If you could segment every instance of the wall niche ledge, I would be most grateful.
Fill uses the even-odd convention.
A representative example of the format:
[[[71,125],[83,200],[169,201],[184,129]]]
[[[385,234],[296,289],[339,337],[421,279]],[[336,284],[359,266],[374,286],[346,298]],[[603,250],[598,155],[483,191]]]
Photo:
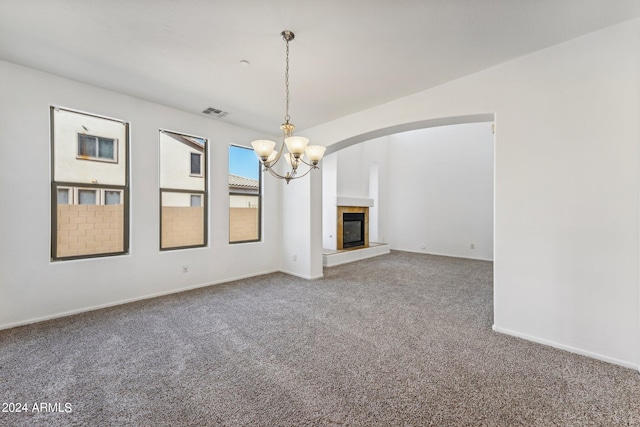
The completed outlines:
[[[374,200],[369,198],[344,197],[339,196],[336,200],[336,206],[364,207],[374,207]]]

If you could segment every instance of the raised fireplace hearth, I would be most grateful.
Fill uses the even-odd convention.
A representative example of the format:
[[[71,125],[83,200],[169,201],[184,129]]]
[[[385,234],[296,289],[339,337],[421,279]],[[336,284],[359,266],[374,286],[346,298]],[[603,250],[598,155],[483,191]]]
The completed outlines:
[[[337,250],[349,249],[365,247],[369,247],[368,228],[369,223],[368,214],[369,207],[338,206],[337,218],[338,222],[337,227]]]

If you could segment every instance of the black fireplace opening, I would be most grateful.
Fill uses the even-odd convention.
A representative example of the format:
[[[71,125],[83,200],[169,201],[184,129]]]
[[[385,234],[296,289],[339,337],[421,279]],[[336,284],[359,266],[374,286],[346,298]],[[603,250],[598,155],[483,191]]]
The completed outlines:
[[[343,213],[343,248],[348,248],[362,246],[365,244],[365,213]]]

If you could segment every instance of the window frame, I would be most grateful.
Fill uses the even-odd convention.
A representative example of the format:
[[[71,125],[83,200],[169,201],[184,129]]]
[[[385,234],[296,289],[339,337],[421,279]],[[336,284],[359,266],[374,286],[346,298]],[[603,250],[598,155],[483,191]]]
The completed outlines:
[[[229,216],[228,221],[228,244],[231,245],[247,243],[251,243],[262,242],[263,239],[262,234],[262,226],[263,220],[262,216],[263,202],[263,168],[256,155],[256,160],[258,171],[258,193],[257,195],[238,192],[233,192],[229,190],[227,200]],[[230,199],[234,195],[258,197],[258,222],[257,239],[231,241],[230,233],[231,233]],[[249,150],[253,152],[255,157],[255,152],[252,148],[235,144],[229,144],[228,149],[227,164],[229,164],[230,148],[233,147]]]
[[[130,171],[129,145],[130,139],[130,123],[123,120],[94,114],[82,111],[58,106],[50,105],[49,109],[50,121],[50,182],[51,188],[50,207],[51,223],[50,238],[50,262],[57,262],[109,257],[129,254],[130,244],[130,224],[129,201]],[[55,112],[60,110],[120,123],[124,126],[124,141],[114,138],[114,155],[116,161],[108,161],[108,163],[119,163],[118,154],[120,150],[124,150],[125,159],[124,170],[124,184],[120,185],[62,181],[55,181],[56,172],[55,163],[56,146],[55,142]],[[101,189],[118,190],[122,191],[121,203],[123,207],[123,218],[122,251],[92,254],[65,256],[58,256],[57,242],[58,238],[57,207],[57,199],[58,189],[68,189],[73,201],[69,200],[69,204],[74,204],[78,200],[76,187],[83,189],[94,189],[98,191],[96,204],[100,204]],[[104,161],[100,159],[87,159],[89,160]],[[118,148],[121,142],[123,147]],[[78,147],[76,143],[76,155]]]

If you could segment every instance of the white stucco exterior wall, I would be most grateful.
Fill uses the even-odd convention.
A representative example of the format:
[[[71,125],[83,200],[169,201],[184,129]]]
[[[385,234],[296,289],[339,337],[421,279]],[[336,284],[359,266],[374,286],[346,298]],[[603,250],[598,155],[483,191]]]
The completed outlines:
[[[164,132],[159,132],[160,144],[160,184],[162,188],[193,190],[204,191],[205,187],[204,173],[206,170],[206,158],[204,148],[197,147],[189,145],[174,138]],[[197,154],[201,156],[201,176],[191,175],[191,153]]]
[[[53,119],[55,124],[53,134],[55,143],[53,147],[55,178],[59,182],[69,182],[92,183],[116,185],[125,185],[126,169],[126,128],[125,123],[93,116],[77,112],[60,109],[53,109]],[[86,160],[78,157],[78,134],[83,134],[112,139],[114,140],[115,161]]]

